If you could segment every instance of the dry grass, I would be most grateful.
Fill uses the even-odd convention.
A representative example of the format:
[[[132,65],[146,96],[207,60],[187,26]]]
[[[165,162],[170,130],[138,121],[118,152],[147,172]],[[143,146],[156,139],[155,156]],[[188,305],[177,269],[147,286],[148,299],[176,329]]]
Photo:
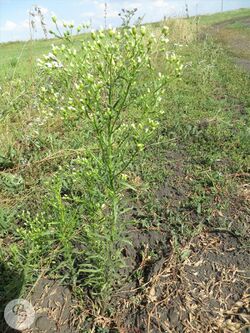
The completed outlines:
[[[166,260],[162,270],[150,279],[148,283],[142,285],[135,289],[126,292],[131,296],[122,300],[123,293],[120,294],[120,301],[119,310],[115,316],[114,321],[120,332],[126,333],[130,332],[122,320],[132,313],[137,314],[145,309],[147,314],[140,323],[145,322],[145,332],[164,332],[175,333],[176,329],[172,323],[181,324],[182,332],[189,333],[201,332],[206,333],[224,332],[225,333],[242,332],[246,327],[250,327],[249,309],[250,295],[247,287],[249,278],[246,271],[238,269],[233,263],[227,265],[218,259],[221,254],[223,242],[218,235],[203,233],[191,241],[182,251],[191,255],[185,260],[181,262],[173,248],[171,254]],[[223,256],[231,253],[236,249],[229,244]],[[146,266],[145,256],[140,266]],[[234,294],[240,284],[239,294]],[[175,317],[168,317],[171,310]],[[100,317],[95,318],[100,325]],[[108,321],[106,317],[105,321],[106,325]],[[137,332],[136,328],[133,332]]]
[[[191,19],[189,20],[181,18],[168,18],[156,24],[149,25],[148,28],[152,30],[152,33],[154,33],[154,35],[159,36],[160,32],[164,25],[169,27],[169,37],[170,41],[179,45],[185,45],[190,43],[196,39],[199,27],[198,21],[195,19]]]
[[[170,39],[175,41],[177,43],[189,44],[197,38],[198,29],[199,29],[198,21],[195,19],[190,20],[184,19],[173,19],[169,18],[163,23],[170,27]]]

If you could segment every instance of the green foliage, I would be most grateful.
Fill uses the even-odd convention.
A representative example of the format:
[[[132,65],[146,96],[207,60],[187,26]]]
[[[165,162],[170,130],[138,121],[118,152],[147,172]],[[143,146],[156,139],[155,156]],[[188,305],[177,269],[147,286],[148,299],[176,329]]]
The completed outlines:
[[[27,277],[31,276],[40,269],[41,263],[51,269],[52,276],[63,276],[62,280],[70,281],[73,285],[76,281],[76,274],[74,264],[75,258],[73,250],[73,243],[77,240],[78,224],[79,219],[77,216],[77,211],[72,207],[65,205],[61,193],[62,185],[60,179],[55,178],[51,185],[51,192],[54,195],[49,195],[44,201],[41,211],[36,216],[32,216],[29,212],[23,212],[20,217],[23,225],[16,230],[18,236],[22,239],[23,245],[22,249],[18,250],[20,257],[24,257],[26,262],[26,273]]]
[[[14,166],[14,161],[16,153],[10,146],[6,154],[4,154],[0,152],[0,170],[4,170],[10,168]]]
[[[22,177],[18,175],[14,175],[9,173],[1,173],[0,176],[0,188],[1,190],[12,191],[17,191],[24,187],[24,181]]]
[[[11,227],[15,213],[9,209],[8,208],[0,207],[0,233],[1,237],[2,237],[7,234],[9,230]]]

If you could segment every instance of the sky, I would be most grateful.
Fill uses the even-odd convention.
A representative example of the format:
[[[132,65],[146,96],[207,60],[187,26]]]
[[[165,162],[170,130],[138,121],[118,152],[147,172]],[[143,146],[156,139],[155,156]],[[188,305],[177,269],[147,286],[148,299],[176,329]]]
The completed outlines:
[[[19,40],[26,40],[30,38],[29,19],[29,12],[35,2],[41,9],[44,16],[48,29],[54,28],[50,16],[55,15],[61,20],[67,22],[74,22],[76,26],[77,24],[91,22],[93,30],[104,26],[104,19],[105,1],[107,4],[107,24],[113,26],[117,26],[122,22],[118,15],[122,8],[129,9],[138,8],[138,16],[144,16],[144,22],[149,22],[161,20],[165,16],[181,16],[185,15],[185,2],[188,6],[190,15],[213,13],[221,10],[221,4],[222,0],[136,0],[134,1],[124,0],[37,0],[0,0],[0,42],[14,41]],[[250,8],[250,0],[224,0],[224,10],[230,10],[240,8]],[[33,38],[44,38],[42,30],[39,26],[39,22],[37,20],[37,30],[34,34]]]

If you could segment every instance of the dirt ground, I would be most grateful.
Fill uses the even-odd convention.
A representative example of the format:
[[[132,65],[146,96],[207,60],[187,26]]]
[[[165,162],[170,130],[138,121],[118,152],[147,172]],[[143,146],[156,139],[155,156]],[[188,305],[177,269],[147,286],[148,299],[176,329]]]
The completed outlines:
[[[250,259],[249,252],[243,250],[239,240],[229,234],[203,233],[191,241],[185,251],[186,259],[178,262],[175,255],[170,251],[165,261],[161,258],[148,268],[147,262],[144,268],[144,283],[137,292],[131,293],[130,297],[120,303],[122,310],[127,309],[127,313],[121,316],[126,319],[124,332],[179,332],[246,332],[249,324],[249,305],[250,297],[248,288]],[[134,298],[134,303],[130,300]]]
[[[104,317],[100,314],[95,316],[94,321],[86,321],[82,323],[83,332],[100,332],[96,330],[90,331],[96,326],[104,326],[115,327],[109,332],[136,333],[153,332],[151,333],[163,332],[174,333],[223,332],[227,333],[236,332],[248,333],[249,326],[250,284],[250,250],[246,250],[240,239],[227,232],[204,232],[194,238],[183,247],[181,260],[176,256],[174,245],[170,237],[160,230],[133,230],[132,236],[133,246],[127,248],[123,255],[127,258],[128,269],[122,273],[127,275],[128,279],[112,298],[112,306],[116,311],[111,318]],[[30,293],[29,299],[36,311],[36,319],[32,328],[23,332],[28,333],[49,332],[72,333],[80,332],[80,330],[72,327],[75,315],[73,315],[74,304],[69,289],[61,286],[56,282],[41,278]]]

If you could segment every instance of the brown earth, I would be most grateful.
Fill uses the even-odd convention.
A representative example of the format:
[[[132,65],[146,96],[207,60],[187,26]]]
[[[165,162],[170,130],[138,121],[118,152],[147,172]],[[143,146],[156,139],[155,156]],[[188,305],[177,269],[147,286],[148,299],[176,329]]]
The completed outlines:
[[[249,319],[250,291],[249,287],[250,271],[250,251],[245,249],[239,238],[228,233],[204,232],[194,238],[181,249],[182,253],[180,258],[175,252],[173,241],[166,233],[156,229],[150,231],[134,230],[132,234],[133,246],[127,248],[125,254],[129,268],[126,272],[128,279],[118,291],[113,295],[111,304],[116,310],[110,318],[95,314],[90,321],[82,322],[83,332],[100,332],[96,330],[91,331],[95,326],[114,327],[108,332],[136,333],[157,332],[179,333],[218,332],[230,333],[235,332],[247,333],[250,323]],[[61,286],[56,282],[42,278],[35,286],[29,298],[36,311],[36,320],[31,329],[24,331],[26,333],[51,333],[82,332],[78,329],[70,327],[77,318],[73,319],[73,303],[69,289]]]
[[[250,298],[248,281],[250,277],[250,260],[249,251],[245,251],[238,239],[227,233],[218,234],[205,232],[195,238],[187,245],[184,253],[183,260],[178,261],[172,250],[163,261],[162,256],[149,270],[145,261],[145,272],[154,272],[150,275],[147,274],[140,287],[135,291],[131,291],[129,297],[120,295],[120,307],[121,315],[117,318],[120,328],[120,332],[167,332],[171,333],[194,332],[246,332],[249,324],[249,306]],[[126,318],[124,323],[121,318]]]

